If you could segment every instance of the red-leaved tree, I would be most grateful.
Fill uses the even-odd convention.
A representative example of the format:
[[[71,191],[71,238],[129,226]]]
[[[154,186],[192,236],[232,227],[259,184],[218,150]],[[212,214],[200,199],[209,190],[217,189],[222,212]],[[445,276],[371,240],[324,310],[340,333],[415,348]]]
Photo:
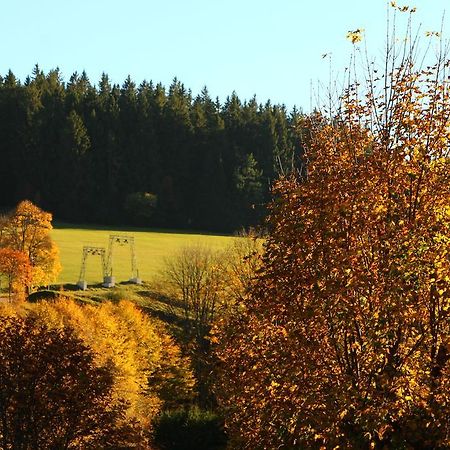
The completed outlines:
[[[8,248],[0,248],[0,278],[2,276],[6,279],[8,287],[8,296],[10,301],[14,292],[19,297],[23,297],[27,286],[31,283],[32,277],[32,268],[28,257],[24,252]]]

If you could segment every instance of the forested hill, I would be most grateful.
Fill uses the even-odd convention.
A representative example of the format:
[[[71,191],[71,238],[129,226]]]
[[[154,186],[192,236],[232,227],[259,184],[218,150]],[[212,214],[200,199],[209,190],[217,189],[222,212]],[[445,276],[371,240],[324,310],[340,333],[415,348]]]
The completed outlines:
[[[288,170],[294,165],[300,151],[296,125],[301,115],[296,111],[288,112],[284,106],[258,103],[255,99],[242,102],[234,92],[224,103],[211,99],[206,88],[195,98],[176,78],[168,88],[145,81],[138,86],[128,77],[121,86],[111,84],[106,74],[98,83],[91,83],[85,73],[72,75],[66,83],[57,69],[45,74],[37,66],[25,81],[18,80],[11,71],[0,79],[0,209],[12,206],[22,199],[30,199],[59,219],[68,221],[229,231],[258,223],[264,214],[264,203],[268,200],[270,185],[281,169]]]

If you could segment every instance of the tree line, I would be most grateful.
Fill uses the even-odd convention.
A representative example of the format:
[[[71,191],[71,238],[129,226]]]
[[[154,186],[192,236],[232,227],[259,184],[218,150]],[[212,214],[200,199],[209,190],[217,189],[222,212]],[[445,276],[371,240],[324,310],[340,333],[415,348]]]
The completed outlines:
[[[232,93],[223,104],[211,98],[206,87],[196,96],[175,78],[167,90],[161,83],[143,81],[139,86],[129,77],[121,85],[113,84],[105,73],[97,85],[91,83],[86,74],[75,73],[65,83],[58,68],[45,74],[36,64],[31,74],[22,82],[10,71],[0,79],[0,207],[7,208],[26,198],[53,212],[57,219],[67,221],[230,231],[257,224],[264,215],[272,181],[295,166],[300,144],[296,125],[302,116],[295,108],[290,112],[282,105],[258,104],[257,100],[241,101],[236,93]]]

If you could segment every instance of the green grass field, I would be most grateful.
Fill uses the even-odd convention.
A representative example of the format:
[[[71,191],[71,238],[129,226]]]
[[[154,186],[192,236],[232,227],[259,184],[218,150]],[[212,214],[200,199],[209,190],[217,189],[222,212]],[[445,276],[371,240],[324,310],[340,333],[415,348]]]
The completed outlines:
[[[142,280],[151,281],[163,266],[165,258],[171,258],[181,247],[198,244],[217,250],[226,248],[231,242],[232,237],[203,234],[151,231],[143,229],[94,227],[66,224],[55,224],[52,233],[52,237],[59,249],[62,269],[58,279],[58,283],[77,283],[79,276],[82,257],[82,250],[84,245],[99,246],[107,248],[110,234],[133,235],[135,240],[135,249],[139,274]],[[131,277],[131,259],[129,246],[122,246],[114,245],[114,251],[113,274],[116,278],[116,282],[125,281]],[[102,283],[102,274],[100,256],[89,256],[87,261],[86,280],[89,284]]]

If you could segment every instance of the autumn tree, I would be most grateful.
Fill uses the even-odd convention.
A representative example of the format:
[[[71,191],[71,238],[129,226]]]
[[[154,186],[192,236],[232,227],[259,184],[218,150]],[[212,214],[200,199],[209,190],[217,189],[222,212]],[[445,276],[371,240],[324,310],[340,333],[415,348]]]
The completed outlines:
[[[18,296],[22,296],[31,281],[31,266],[27,255],[23,252],[7,248],[0,248],[0,277],[2,276],[7,279],[8,289],[8,296],[10,301],[12,293],[15,292]]]
[[[25,253],[30,261],[32,268],[32,284],[36,286],[48,284],[56,280],[57,275],[61,269],[57,247],[50,237],[52,215],[42,210],[26,199],[20,203],[7,219],[2,224],[0,247],[7,247]]]
[[[271,231],[267,240],[261,269],[240,316],[230,316],[219,328],[217,353],[220,360],[219,398],[228,416],[227,423],[236,448],[448,448],[450,444],[450,158],[449,149],[450,129],[449,62],[438,47],[438,59],[423,68],[416,66],[417,40],[409,31],[399,50],[395,37],[388,42],[386,60],[382,67],[370,64],[367,89],[358,83],[351,83],[343,94],[337,110],[313,114],[306,125],[311,131],[303,165],[307,169],[294,176],[282,179],[275,186],[270,218]]]
[[[233,239],[231,243],[226,249],[222,256],[224,269],[224,288],[221,297],[226,303],[227,314],[237,314],[242,302],[244,302],[251,287],[254,282],[257,272],[261,264],[261,257],[263,250],[264,237],[251,228],[249,231],[243,231]]]
[[[128,430],[118,423],[124,418],[125,404],[114,400],[112,394],[113,376],[108,366],[96,366],[92,351],[68,328],[60,330],[49,328],[30,317],[22,318],[16,314],[3,315],[0,324],[0,361],[0,446],[5,449],[16,448],[27,449],[116,448],[132,448],[127,438]]]
[[[176,254],[166,260],[162,276],[168,292],[181,309],[185,323],[186,333],[199,339],[203,339],[207,334],[221,306],[221,298],[220,294],[224,286],[223,267],[220,261],[220,257],[209,248],[198,245],[184,247]]]
[[[161,410],[167,407],[182,406],[192,399],[194,382],[189,360],[181,355],[180,349],[173,341],[159,322],[147,316],[131,302],[121,301],[116,304],[105,302],[99,306],[89,305],[81,305],[70,299],[61,298],[51,302],[42,301],[27,308],[28,313],[50,328],[59,330],[68,328],[92,350],[95,364],[100,367],[107,365],[111,369],[112,377],[111,391],[114,399],[127,401],[124,411],[126,422],[135,423],[135,432],[141,435],[141,443],[148,442],[152,421]]]
[[[216,317],[223,311],[224,304],[222,296],[225,281],[224,274],[224,267],[220,259],[220,255],[209,248],[200,245],[186,246],[166,261],[162,273],[165,294],[171,298],[173,313],[182,315],[183,342],[186,352],[191,356],[197,382],[198,400],[202,406],[209,407],[213,401],[211,393],[211,360],[209,334]]]
[[[215,251],[210,248],[199,245],[186,246],[166,260],[162,274],[163,292],[171,299],[171,312],[175,315],[180,315],[184,319],[181,323],[183,331],[182,338],[185,350],[191,357],[197,380],[198,401],[201,405],[208,408],[215,405],[215,399],[212,390],[213,379],[212,375],[215,358],[211,351],[211,344],[217,337],[210,332],[220,318],[230,314],[240,314],[239,309],[259,264],[259,257],[263,241],[256,238],[256,234],[252,232],[235,237],[224,251]]]

